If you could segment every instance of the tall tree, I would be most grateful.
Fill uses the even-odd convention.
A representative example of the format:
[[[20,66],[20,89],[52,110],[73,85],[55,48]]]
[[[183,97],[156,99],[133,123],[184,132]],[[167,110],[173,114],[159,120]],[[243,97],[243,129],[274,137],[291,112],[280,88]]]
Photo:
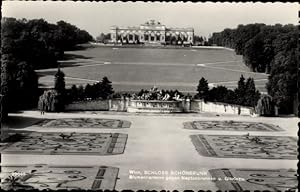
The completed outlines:
[[[76,85],[72,85],[70,92],[70,97],[71,101],[77,101],[79,97],[78,89]]]
[[[93,93],[92,86],[89,84],[88,83],[85,87],[84,92],[85,98],[92,98]]]
[[[78,90],[78,100],[83,100],[85,97],[85,91],[83,85],[79,85]]]
[[[56,108],[57,111],[63,111],[64,109],[66,96],[65,79],[64,80],[65,75],[59,68],[57,72],[55,75],[55,80],[54,89],[57,93],[57,100],[58,100],[56,104],[57,105]]]
[[[273,42],[274,50],[275,55],[271,63],[271,69],[269,79],[267,86],[268,93],[272,96],[275,103],[280,109],[280,113],[292,113],[293,106],[293,102],[296,96],[297,90],[297,44],[298,32],[296,27],[289,25],[281,27],[281,33],[276,38]]]
[[[259,72],[265,72],[266,68],[264,57],[265,57],[264,52],[264,39],[263,35],[256,35],[256,36],[248,41],[247,42],[245,45],[243,58],[245,62],[245,63],[252,71]]]
[[[7,112],[20,109],[24,109],[36,106],[38,98],[38,78],[35,72],[30,65],[27,64],[27,62],[18,60],[14,58],[12,54],[3,53],[2,56],[1,82],[1,92],[4,96],[3,101],[4,105],[3,106],[3,112]]]
[[[197,93],[198,91],[197,96],[200,99],[208,100],[207,99],[209,95],[209,90],[208,83],[206,79],[202,77],[199,81],[199,83],[197,89]]]
[[[260,32],[262,27],[266,25],[264,24],[250,24],[246,25],[239,25],[236,30],[235,35],[236,36],[235,43],[235,50],[237,54],[241,55],[245,54],[244,53],[245,46],[248,41],[254,37]]]
[[[106,99],[111,96],[114,92],[111,84],[112,82],[108,80],[108,78],[107,77],[103,77],[102,81],[101,82],[101,92],[100,97],[104,99]]]
[[[64,94],[65,92],[65,77],[64,79],[65,75],[64,72],[59,69],[58,70],[55,75],[55,80],[54,89],[56,90],[58,94]]]
[[[276,106],[280,107],[282,113],[291,113],[293,102],[295,98],[297,90],[297,58],[296,49],[293,50],[286,53],[282,52],[275,56],[269,79],[267,86],[268,93],[272,96]]]
[[[238,86],[235,90],[236,96],[237,97],[236,104],[241,105],[243,105],[245,103],[245,99],[244,97],[246,92],[246,88],[245,79],[242,74],[238,82]]]
[[[245,92],[244,99],[245,97],[244,104],[244,105],[254,107],[257,105],[257,101],[259,100],[260,96],[260,95],[259,91],[257,91],[255,86],[254,79],[252,78],[248,78],[245,86]]]

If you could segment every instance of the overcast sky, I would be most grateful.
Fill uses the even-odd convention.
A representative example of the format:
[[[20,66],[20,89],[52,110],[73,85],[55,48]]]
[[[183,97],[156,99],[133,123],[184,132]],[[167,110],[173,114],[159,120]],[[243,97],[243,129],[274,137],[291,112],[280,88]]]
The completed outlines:
[[[137,3],[131,2],[53,2],[53,1],[39,2],[4,1],[2,7],[2,13],[3,17],[10,17],[32,19],[44,18],[47,22],[55,23],[61,19],[75,25],[80,28],[85,30],[95,37],[102,32],[107,33],[111,25],[126,26],[137,26],[151,19],[155,19],[168,27],[193,27],[195,30],[195,34],[207,36],[212,33],[220,31],[226,28],[234,28],[239,24],[259,23],[272,24],[280,23],[281,24],[297,24],[298,20],[298,9],[299,7],[297,3],[179,3],[153,3],[139,2]]]

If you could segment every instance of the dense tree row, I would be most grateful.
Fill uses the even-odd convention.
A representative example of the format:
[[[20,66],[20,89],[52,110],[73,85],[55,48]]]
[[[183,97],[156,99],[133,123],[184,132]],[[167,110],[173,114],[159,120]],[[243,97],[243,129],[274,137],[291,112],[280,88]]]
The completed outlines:
[[[77,27],[63,21],[60,21],[55,24],[51,24],[42,19],[26,20],[27,19],[18,20],[14,18],[4,18],[2,24],[2,46],[3,54],[11,54],[15,59],[24,61],[31,65],[33,69],[37,69],[53,67],[57,67],[57,60],[63,56],[63,51],[67,50],[74,49],[77,44],[85,43],[94,39],[86,31],[78,29]]]
[[[246,82],[245,79],[242,75],[239,81],[238,82],[238,86],[235,90],[231,90],[227,88],[224,86],[220,86],[214,87],[210,90],[209,88],[207,80],[202,77],[199,82],[197,89],[197,93],[198,92],[195,96],[196,99],[204,99],[205,101],[222,102],[232,104],[255,107],[260,97],[260,94],[258,90],[256,90],[255,85],[253,78],[248,78]]]
[[[213,33],[212,37],[209,39],[209,43],[227,47],[235,49],[236,53],[242,55],[246,65],[255,72],[265,72],[270,74],[267,86],[268,93],[272,96],[275,103],[281,110],[282,113],[288,113],[292,112],[294,98],[297,91],[296,83],[297,81],[297,42],[298,34],[297,27],[293,25],[284,25],[277,24],[272,26],[263,24],[251,24],[247,25],[240,25],[235,29],[226,29],[218,33]]]
[[[279,24],[273,26],[262,24],[250,24],[246,25],[240,25],[235,29],[226,29],[221,32],[213,33],[212,37],[208,40],[210,44],[214,44],[219,46],[223,46],[235,49],[236,53],[240,55],[243,55],[246,65],[250,67],[253,71],[262,72],[269,72],[272,61],[279,50],[283,45],[287,49],[295,48],[294,42],[296,44],[297,32],[297,27],[293,25],[285,25],[283,26]]]
[[[36,106],[40,94],[38,88],[38,77],[34,70],[39,69],[57,67],[58,63],[57,60],[62,57],[65,50],[74,49],[77,44],[90,41],[93,38],[85,31],[81,30],[74,26],[61,20],[56,24],[51,24],[42,19],[27,20],[25,19],[18,20],[14,18],[3,18],[1,22],[2,27],[1,28],[1,57],[2,61],[1,76],[1,86],[2,94],[5,95],[3,102],[3,113],[7,115],[7,111]]]
[[[102,81],[96,83],[91,85],[89,84],[88,84],[84,87],[81,85],[77,87],[78,86],[74,85],[69,89],[66,90],[66,95],[67,99],[69,102],[74,101],[91,100],[100,99],[106,99],[110,97],[111,97],[114,92],[113,87],[112,89],[111,81],[109,81],[107,77],[103,77]]]
[[[111,83],[106,76],[104,77],[101,82],[98,82],[92,85],[88,84],[84,88],[81,84],[78,88],[75,84],[70,88],[65,88],[65,80],[64,78],[65,74],[59,69],[55,75],[55,82],[54,89],[49,90],[45,90],[43,94],[39,97],[38,107],[40,111],[57,112],[63,111],[66,104],[76,101],[92,100],[99,99],[106,99],[112,96],[114,92]]]

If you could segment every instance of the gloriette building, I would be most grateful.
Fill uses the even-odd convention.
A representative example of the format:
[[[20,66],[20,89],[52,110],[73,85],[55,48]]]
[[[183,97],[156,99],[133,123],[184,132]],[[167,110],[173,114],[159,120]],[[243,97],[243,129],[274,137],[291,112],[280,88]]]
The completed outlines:
[[[137,27],[125,27],[111,26],[111,43],[130,44],[154,44],[169,45],[167,44],[176,45],[192,45],[194,40],[194,28],[168,28],[164,25],[159,22],[153,21],[155,20],[151,20]]]

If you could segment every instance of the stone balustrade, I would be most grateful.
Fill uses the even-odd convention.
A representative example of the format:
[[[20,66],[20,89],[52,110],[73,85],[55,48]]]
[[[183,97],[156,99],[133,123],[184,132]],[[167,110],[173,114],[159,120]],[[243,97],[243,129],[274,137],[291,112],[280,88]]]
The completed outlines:
[[[163,113],[167,113],[182,112],[187,113],[191,112],[198,113],[205,112],[225,114],[248,115],[254,115],[255,113],[254,108],[250,107],[236,105],[224,103],[216,102],[205,102],[202,100],[196,100],[184,99],[176,101],[149,100],[135,100],[128,98],[122,98],[118,99],[98,100],[76,102],[69,104],[65,107],[65,110],[70,111],[94,110],[95,111],[112,111],[135,112],[140,112]]]

